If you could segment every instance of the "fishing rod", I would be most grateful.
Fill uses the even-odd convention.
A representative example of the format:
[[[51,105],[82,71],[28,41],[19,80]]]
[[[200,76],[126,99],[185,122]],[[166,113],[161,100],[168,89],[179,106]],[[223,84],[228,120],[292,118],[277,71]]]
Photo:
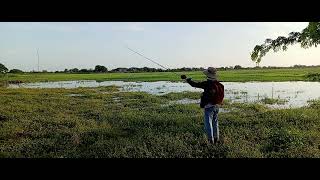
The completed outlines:
[[[149,58],[138,52],[132,49],[127,46],[126,47],[126,48],[133,52],[146,59],[154,63],[167,70],[169,70],[169,69],[162,65]],[[170,71],[168,71],[175,74],[176,75],[180,76],[180,75],[174,72]]]

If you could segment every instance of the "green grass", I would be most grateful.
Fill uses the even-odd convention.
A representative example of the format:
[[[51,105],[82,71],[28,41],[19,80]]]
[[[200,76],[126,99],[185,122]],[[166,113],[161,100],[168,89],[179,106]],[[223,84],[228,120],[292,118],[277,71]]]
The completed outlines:
[[[54,81],[82,80],[87,80],[108,81],[112,80],[133,81],[181,81],[180,77],[172,73],[168,72],[152,72],[150,73],[115,73],[93,74],[66,74],[44,73],[8,74],[7,77],[1,77],[2,81],[5,80],[13,81],[17,80],[25,82]],[[219,71],[219,79],[222,81],[243,82],[250,81],[296,81],[319,80],[310,75],[310,73],[320,72],[320,68],[319,67],[315,68],[275,69],[261,69],[241,70],[237,70]],[[202,72],[178,72],[178,74],[185,74],[189,77],[191,77],[195,80],[203,80],[205,77]]]
[[[66,89],[10,89],[0,88],[0,157],[76,158],[127,157],[151,157],[155,158],[170,157],[208,157],[217,158],[252,157],[320,157],[320,110],[319,101],[312,101],[310,107],[291,109],[272,110],[261,104],[246,104],[226,102],[223,108],[230,109],[229,113],[219,113],[219,121],[220,131],[223,143],[215,146],[208,145],[203,130],[203,113],[197,104],[161,106],[169,101],[187,97],[195,100],[199,97],[199,93],[173,93],[163,96],[152,95],[140,92],[121,92],[114,86],[109,87]],[[67,96],[70,94],[80,94],[84,96]]]

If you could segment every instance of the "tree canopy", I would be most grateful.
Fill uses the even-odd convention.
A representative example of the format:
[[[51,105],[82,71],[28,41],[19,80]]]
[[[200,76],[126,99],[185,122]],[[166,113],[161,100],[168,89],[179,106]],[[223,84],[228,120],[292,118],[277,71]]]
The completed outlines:
[[[18,69],[12,69],[8,72],[11,73],[23,73],[23,71]]]
[[[4,74],[8,72],[7,66],[6,68],[3,64],[1,64],[0,62],[0,74]]]
[[[94,71],[95,72],[103,73],[108,72],[108,69],[104,66],[100,65],[96,65]]]
[[[238,65],[236,65],[235,64],[234,69],[242,69],[242,66]]]
[[[280,36],[278,38],[274,39],[266,39],[264,43],[260,45],[256,45],[253,50],[251,54],[251,59],[258,64],[261,62],[262,57],[264,57],[271,49],[275,52],[279,51],[280,50],[286,51],[289,45],[292,45],[298,43],[300,44],[302,48],[317,47],[318,44],[320,44],[320,22],[309,22],[308,26],[300,32],[293,32],[289,33],[288,37]]]

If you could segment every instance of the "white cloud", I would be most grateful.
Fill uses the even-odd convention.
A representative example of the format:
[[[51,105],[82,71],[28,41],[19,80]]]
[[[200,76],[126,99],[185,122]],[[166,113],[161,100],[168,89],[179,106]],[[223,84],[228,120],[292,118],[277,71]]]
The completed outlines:
[[[115,30],[130,31],[138,32],[140,31],[144,31],[146,30],[145,25],[144,23],[119,23],[118,25],[114,27]]]
[[[64,23],[46,22],[13,22],[9,23],[1,24],[7,27],[17,29],[29,31],[38,30],[45,30],[63,32],[74,32],[80,30],[84,29],[83,28],[82,26],[78,26],[78,24],[72,23]]]
[[[129,24],[127,28],[128,30],[135,31],[143,31],[146,29],[142,26],[144,25],[138,24],[134,23],[136,24]]]
[[[7,53],[8,55],[12,55],[17,54],[17,51],[12,49],[10,50],[8,50]]]
[[[253,25],[271,35],[276,37],[279,36],[286,36],[291,32],[296,31],[294,32],[299,32],[303,30],[308,24],[308,22],[255,22],[253,23],[248,23],[252,25]]]

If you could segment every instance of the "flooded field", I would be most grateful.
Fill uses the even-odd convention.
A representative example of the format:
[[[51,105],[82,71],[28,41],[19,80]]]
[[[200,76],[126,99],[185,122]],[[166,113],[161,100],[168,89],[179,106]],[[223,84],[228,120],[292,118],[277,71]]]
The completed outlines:
[[[308,101],[320,98],[320,82],[309,82],[297,81],[295,82],[247,82],[243,83],[239,82],[223,82],[225,89],[225,98],[234,102],[263,102],[267,104],[271,107],[280,108],[301,107],[307,105]],[[135,82],[113,81],[107,81],[99,82],[92,80],[86,81],[71,81],[49,82],[32,83],[10,84],[8,88],[67,88],[90,87],[110,86],[112,85],[119,86],[121,91],[136,92],[145,92],[156,95],[163,95],[172,92],[182,92],[186,91],[197,92],[202,92],[202,89],[192,88],[189,84],[181,82],[170,82],[166,81],[148,82]],[[198,103],[198,100],[182,100],[177,103]],[[269,99],[273,100],[274,99],[279,100],[274,102],[268,103]]]

